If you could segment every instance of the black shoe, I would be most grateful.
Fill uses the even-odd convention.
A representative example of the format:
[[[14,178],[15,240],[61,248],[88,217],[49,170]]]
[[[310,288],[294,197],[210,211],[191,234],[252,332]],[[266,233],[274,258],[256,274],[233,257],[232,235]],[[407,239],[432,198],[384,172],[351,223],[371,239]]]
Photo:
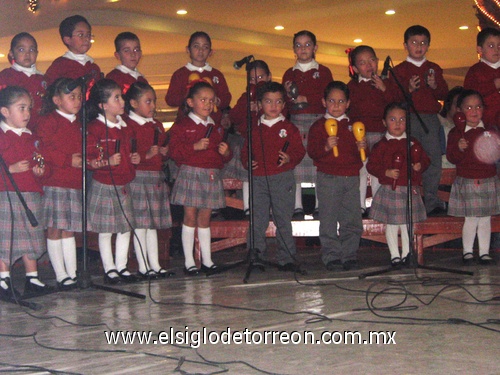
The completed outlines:
[[[161,268],[156,273],[156,274],[158,278],[169,278],[173,276],[175,276],[175,272],[166,270],[167,269]]]
[[[31,282],[32,279],[37,280],[39,280],[38,277],[31,276],[27,276],[26,278],[25,287],[24,291],[23,296],[29,295],[31,296],[49,294],[47,293],[51,293],[55,290],[54,289],[48,285],[40,286]]]
[[[141,280],[156,280],[159,278],[157,273],[156,272],[152,270],[149,270],[144,273],[143,273],[139,271],[137,273],[137,278]]]
[[[312,214],[314,220],[319,220],[319,211],[317,207],[313,212],[313,216]]]
[[[0,278],[0,281],[4,281],[7,285],[7,288],[5,289],[2,287],[0,287],[0,299],[4,300],[5,301],[11,301],[15,299],[19,299],[21,298],[21,294],[11,285],[11,281],[10,277],[5,277],[7,278]]]
[[[404,267],[409,267],[410,265],[410,258],[408,254],[407,256],[401,259],[401,265]]]
[[[447,210],[441,207],[437,207],[435,208],[429,212],[427,214],[428,217],[435,217],[446,216],[447,214]]]
[[[218,269],[218,268],[214,263],[213,265],[209,267],[202,264],[201,267],[200,271],[206,274],[213,274],[217,273]]]
[[[346,260],[342,265],[343,269],[346,271],[352,270],[356,270],[360,269],[360,268],[357,261],[355,260]]]
[[[199,275],[200,271],[196,266],[193,266],[188,269],[184,268],[183,271],[185,275],[190,276],[195,276]]]
[[[326,269],[329,271],[337,271],[342,270],[342,263],[340,259],[335,259],[337,260],[329,261],[326,265]]]
[[[492,265],[496,263],[494,259],[488,254],[484,254],[480,256],[478,261],[480,265]]]
[[[473,265],[474,261],[473,253],[472,252],[468,252],[468,253],[463,254],[462,259],[462,261],[465,266],[469,266]]]
[[[370,208],[361,208],[362,218],[365,219],[369,218]]]
[[[120,281],[120,276],[117,270],[116,269],[112,269],[110,270],[104,274],[103,282],[106,284],[114,285],[119,283]],[[114,274],[117,276],[112,277],[109,275]]]
[[[76,280],[75,280],[70,277],[66,277],[66,278],[61,281],[62,282],[57,282],[57,286],[58,290],[63,291],[67,291],[72,290],[77,288],[77,285]]]
[[[400,267],[402,265],[402,261],[400,257],[396,257],[391,259],[391,266],[394,267]]]
[[[305,218],[305,214],[303,210],[303,209],[298,208],[300,209],[295,209],[293,214],[292,219],[294,221],[303,221]]]
[[[282,272],[300,272],[300,266],[297,264],[290,262],[283,265],[279,265],[278,268],[278,270]]]
[[[118,274],[121,280],[122,280],[126,283],[134,283],[138,281],[138,277],[130,273],[130,271],[126,268],[124,268],[124,269],[118,272]],[[130,274],[125,274],[127,272]]]

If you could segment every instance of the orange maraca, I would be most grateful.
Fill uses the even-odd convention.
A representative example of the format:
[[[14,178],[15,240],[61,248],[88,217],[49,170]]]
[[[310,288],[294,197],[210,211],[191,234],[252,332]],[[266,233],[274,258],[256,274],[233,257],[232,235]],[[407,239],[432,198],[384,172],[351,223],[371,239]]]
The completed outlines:
[[[355,139],[359,142],[363,140],[365,136],[365,127],[363,123],[358,121],[354,123],[352,128],[354,135]],[[361,159],[364,162],[366,159],[365,149],[360,149],[360,153]]]
[[[200,80],[200,75],[198,73],[195,72],[191,73],[188,77],[188,83],[191,83],[189,82]]]
[[[324,127],[325,126],[326,133],[330,136],[337,136],[338,126],[337,120],[330,118],[325,121]],[[334,145],[333,149],[333,153],[335,157],[338,157],[338,147]]]

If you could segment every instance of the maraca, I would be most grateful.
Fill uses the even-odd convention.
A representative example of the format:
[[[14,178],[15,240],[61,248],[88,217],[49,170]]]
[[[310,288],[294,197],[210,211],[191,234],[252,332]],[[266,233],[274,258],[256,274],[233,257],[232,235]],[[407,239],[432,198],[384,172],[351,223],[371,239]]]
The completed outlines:
[[[338,126],[337,120],[330,118],[325,121],[325,129],[328,135],[331,136],[337,136]],[[334,145],[333,150],[334,157],[338,157],[338,147]]]
[[[403,165],[403,156],[400,152],[396,152],[393,154],[392,161],[392,168],[401,170],[401,169]],[[397,179],[393,179],[392,188],[392,190],[395,190],[397,183]]]
[[[356,141],[358,141],[358,142],[363,140],[365,136],[365,127],[363,123],[358,121],[354,123],[352,128]],[[364,149],[360,149],[360,153],[361,159],[364,162],[366,159],[366,154]]]
[[[454,123],[458,130],[460,131],[462,139],[464,136],[466,124],[466,118],[464,113],[462,112],[456,112],[453,118]]]
[[[412,163],[419,163],[421,160],[422,150],[422,146],[420,145],[421,144],[413,143],[410,149],[411,159]]]
[[[193,81],[199,80],[201,79],[199,74],[195,72],[191,73],[188,77],[188,83],[189,83]]]

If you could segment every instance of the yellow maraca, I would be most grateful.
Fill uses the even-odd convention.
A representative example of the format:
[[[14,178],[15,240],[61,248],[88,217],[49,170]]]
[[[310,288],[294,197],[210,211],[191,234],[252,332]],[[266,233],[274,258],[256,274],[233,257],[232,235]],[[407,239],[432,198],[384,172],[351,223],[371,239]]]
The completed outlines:
[[[200,80],[200,75],[198,73],[195,72],[191,73],[188,77],[188,83],[191,83],[189,82]]]
[[[325,121],[325,129],[328,135],[331,136],[337,136],[338,126],[337,120],[330,118]],[[338,147],[334,145],[333,149],[333,153],[335,157],[338,157]]]
[[[358,142],[363,140],[365,136],[365,127],[363,123],[358,121],[359,122],[354,122],[352,129],[356,140]],[[360,153],[361,159],[364,162],[366,159],[365,149],[360,149]]]

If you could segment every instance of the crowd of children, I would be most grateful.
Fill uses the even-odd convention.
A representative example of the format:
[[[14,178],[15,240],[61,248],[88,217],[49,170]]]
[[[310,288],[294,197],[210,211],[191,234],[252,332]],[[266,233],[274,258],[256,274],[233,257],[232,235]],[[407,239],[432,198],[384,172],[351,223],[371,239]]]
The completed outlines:
[[[489,253],[491,216],[500,213],[499,187],[495,161],[477,157],[476,145],[496,132],[500,122],[500,30],[487,28],[477,34],[477,51],[482,59],[467,72],[463,87],[449,91],[440,66],[426,59],[432,35],[423,25],[410,26],[403,35],[407,59],[392,69],[388,77],[378,75],[378,59],[372,46],[359,46],[347,52],[351,82],[334,81],[330,70],[315,60],[318,44],[313,33],[304,29],[293,36],[296,64],[285,72],[281,83],[272,82],[271,70],[262,59],[247,63],[250,94],[243,93],[232,110],[229,106],[232,97],[223,74],[207,62],[213,51],[210,36],[201,30],[192,34],[186,48],[190,61],[173,74],[165,100],[170,106],[179,107],[176,121],[167,135],[160,121],[154,120],[157,94],[137,68],[143,53],[138,36],[124,31],[115,38],[115,56],[121,63],[104,77],[99,67],[88,54],[93,36],[90,23],[77,14],[62,21],[58,32],[68,51],[52,63],[44,75],[36,69],[38,46],[33,36],[23,31],[12,39],[9,56],[12,66],[0,72],[0,151],[2,170],[0,209],[3,213],[0,240],[0,298],[19,298],[10,278],[10,266],[22,257],[26,271],[25,294],[52,291],[38,277],[36,260],[47,250],[60,291],[77,287],[77,262],[75,232],[82,232],[82,167],[84,163],[92,174],[88,189],[88,231],[97,232],[105,282],[111,284],[172,276],[159,262],[157,230],[172,227],[170,203],[183,206],[182,239],[185,260],[184,273],[189,276],[218,271],[211,258],[211,211],[225,207],[222,168],[236,155],[232,171],[245,180],[244,168],[252,168],[253,203],[250,207],[246,180],[243,195],[245,214],[253,207],[255,250],[264,255],[269,214],[276,225],[278,245],[276,258],[283,271],[299,270],[291,221],[304,219],[301,188],[303,182],[315,183],[316,197],[313,216],[320,221],[321,259],[329,271],[356,269],[363,215],[368,216],[365,203],[367,182],[370,178],[373,197],[370,217],[386,224],[386,236],[393,266],[407,265],[409,251],[407,197],[412,196],[413,223],[447,209],[437,194],[443,157],[457,167],[457,177],[451,189],[448,215],[465,217],[463,236],[463,263],[470,264],[474,259],[472,246],[478,235],[480,264],[495,262]],[[131,233],[139,269],[136,276],[127,267]],[[171,193],[162,168],[170,158],[175,181]],[[201,251],[201,268],[197,267],[193,253],[196,234]],[[82,156],[82,121],[87,123],[86,161]],[[35,226],[22,204],[26,203],[39,223]],[[398,248],[398,231],[402,239],[402,253]],[[252,149],[249,155],[248,136],[252,137]],[[233,140],[228,141],[228,130],[232,128]],[[456,126],[457,111],[463,114]],[[411,123],[411,139],[406,138]]]

